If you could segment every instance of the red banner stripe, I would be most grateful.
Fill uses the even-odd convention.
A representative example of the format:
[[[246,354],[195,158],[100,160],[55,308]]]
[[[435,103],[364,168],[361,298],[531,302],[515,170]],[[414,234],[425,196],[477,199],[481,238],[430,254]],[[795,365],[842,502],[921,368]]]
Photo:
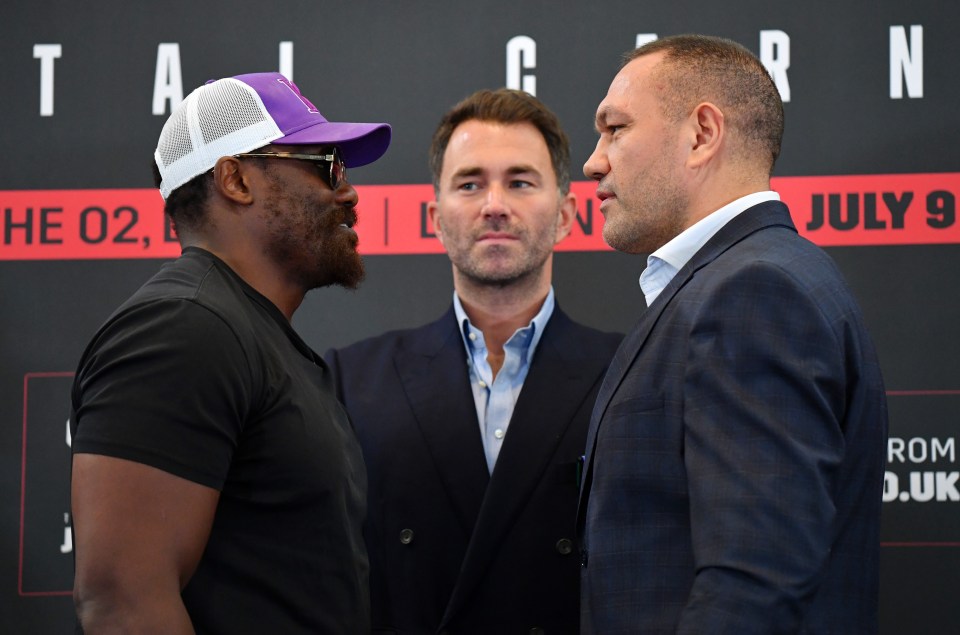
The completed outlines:
[[[957,198],[960,193],[960,173],[791,177],[773,178],[772,185],[789,207],[800,233],[821,246],[851,246],[960,243],[960,227],[957,223]],[[0,260],[29,260],[174,258],[180,253],[179,245],[164,219],[160,194],[154,189],[95,189],[87,190],[22,190],[0,191],[2,237]],[[443,248],[434,236],[426,212],[426,204],[433,199],[432,185],[357,185],[360,249],[364,255],[389,255],[443,253]],[[562,251],[597,251],[610,249],[602,240],[602,219],[593,181],[573,183],[571,187],[580,203],[572,234],[558,246]]]

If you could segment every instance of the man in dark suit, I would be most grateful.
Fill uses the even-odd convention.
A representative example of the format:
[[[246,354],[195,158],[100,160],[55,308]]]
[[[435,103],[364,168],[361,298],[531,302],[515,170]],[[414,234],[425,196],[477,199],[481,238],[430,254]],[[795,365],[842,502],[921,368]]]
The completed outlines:
[[[606,241],[619,251],[650,254],[640,282],[649,307],[626,337],[610,365],[592,415],[578,521],[582,550],[582,628],[584,633],[728,633],[737,635],[787,633],[872,633],[877,631],[879,523],[887,423],[885,398],[879,366],[859,308],[830,257],[798,235],[787,209],[769,189],[769,178],[782,138],[783,110],[776,88],[760,62],[743,47],[727,40],[700,36],[676,36],[648,44],[629,55],[597,111],[598,144],[583,171],[597,181]]]
[[[568,634],[579,630],[579,561],[573,543],[579,469],[589,417],[603,374],[621,337],[577,325],[556,306],[551,281],[553,247],[568,235],[576,210],[575,196],[569,192],[569,146],[557,119],[541,102],[523,92],[504,89],[474,93],[446,114],[434,136],[430,155],[437,200],[428,206],[429,217],[453,264],[453,306],[436,321],[416,329],[388,333],[326,355],[338,381],[338,391],[360,439],[368,469],[369,503],[366,537],[370,556],[374,631],[401,633]]]

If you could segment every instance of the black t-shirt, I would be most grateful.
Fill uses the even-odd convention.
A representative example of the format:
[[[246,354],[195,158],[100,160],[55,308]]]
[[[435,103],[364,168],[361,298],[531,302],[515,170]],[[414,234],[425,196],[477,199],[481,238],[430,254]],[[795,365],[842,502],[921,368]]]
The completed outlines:
[[[281,312],[211,253],[189,247],[179,259],[167,265],[114,313],[94,337],[81,359],[73,388],[72,451],[101,454],[140,462],[221,491],[209,542],[196,571],[181,595],[198,633],[360,633],[369,631],[368,563],[360,529],[365,511],[366,476],[360,451],[346,415],[336,399],[327,365],[296,334]]]

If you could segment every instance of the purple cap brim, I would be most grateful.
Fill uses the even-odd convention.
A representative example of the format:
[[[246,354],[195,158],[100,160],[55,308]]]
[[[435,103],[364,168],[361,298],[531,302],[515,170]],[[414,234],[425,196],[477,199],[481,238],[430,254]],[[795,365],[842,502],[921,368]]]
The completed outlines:
[[[345,165],[349,168],[359,167],[372,163],[381,157],[389,147],[391,136],[391,129],[388,124],[331,122],[319,122],[314,125],[275,140],[273,144],[286,145],[335,144],[341,149]]]
[[[349,123],[328,121],[310,101],[302,95],[295,84],[280,73],[273,72],[240,75],[233,78],[248,85],[258,93],[266,109],[283,134],[272,143],[282,145],[335,144],[341,149],[345,165],[349,167],[358,167],[374,162],[386,152],[391,139],[391,127],[384,123]]]

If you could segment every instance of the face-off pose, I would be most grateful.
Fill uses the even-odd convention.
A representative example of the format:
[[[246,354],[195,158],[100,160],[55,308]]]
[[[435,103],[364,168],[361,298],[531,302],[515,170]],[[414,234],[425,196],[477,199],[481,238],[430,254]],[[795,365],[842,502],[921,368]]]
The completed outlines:
[[[290,319],[309,289],[334,284],[356,287],[363,275],[355,231],[357,193],[346,179],[346,168],[372,163],[386,151],[391,135],[387,124],[329,123],[292,83],[278,73],[259,73],[218,80],[198,88],[173,112],[163,129],[155,155],[157,182],[184,250],[109,317],[91,341],[80,362],[73,390],[73,450],[72,505],[76,551],[75,602],[85,633],[360,633],[369,631],[368,562],[360,528],[365,511],[365,475],[360,450],[345,413],[336,400],[328,367],[291,328]]]
[[[582,557],[582,632],[609,635],[616,633],[871,633],[877,630],[879,526],[887,421],[884,389],[874,349],[855,300],[830,257],[798,235],[787,208],[769,188],[769,176],[779,152],[783,126],[782,104],[773,82],[759,61],[739,44],[717,38],[693,35],[658,40],[629,54],[596,113],[600,139],[583,172],[597,181],[606,241],[619,251],[650,254],[640,281],[648,307],[613,358],[592,416],[578,520]]]

